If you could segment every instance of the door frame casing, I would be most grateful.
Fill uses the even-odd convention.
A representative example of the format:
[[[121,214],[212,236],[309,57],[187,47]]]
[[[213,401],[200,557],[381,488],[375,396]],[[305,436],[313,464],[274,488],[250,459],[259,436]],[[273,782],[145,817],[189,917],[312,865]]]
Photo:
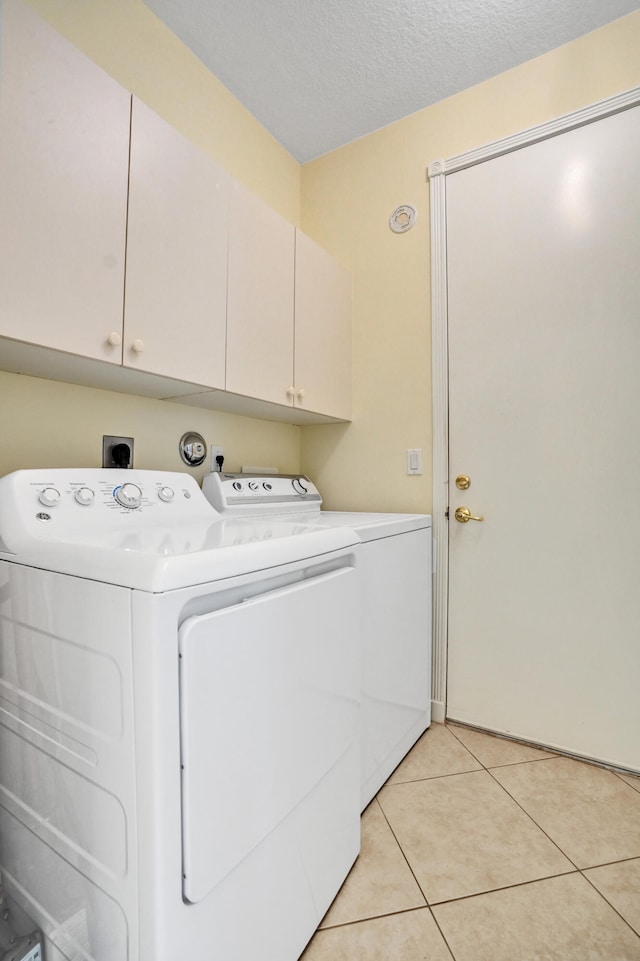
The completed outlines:
[[[453,173],[637,106],[640,102],[640,86],[623,93],[504,138],[445,160],[432,161],[427,168],[430,198],[432,372],[433,492],[433,526],[434,548],[432,680],[432,719],[443,724],[446,715],[449,579],[449,373],[448,338],[446,175]]]

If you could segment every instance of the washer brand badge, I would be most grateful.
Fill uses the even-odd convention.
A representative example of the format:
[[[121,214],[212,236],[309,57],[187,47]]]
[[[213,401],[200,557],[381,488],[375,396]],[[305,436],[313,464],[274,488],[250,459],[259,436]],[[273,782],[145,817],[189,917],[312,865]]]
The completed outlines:
[[[44,512],[40,512],[36,514],[36,519],[43,522],[47,522],[51,520],[52,516],[48,513]]]

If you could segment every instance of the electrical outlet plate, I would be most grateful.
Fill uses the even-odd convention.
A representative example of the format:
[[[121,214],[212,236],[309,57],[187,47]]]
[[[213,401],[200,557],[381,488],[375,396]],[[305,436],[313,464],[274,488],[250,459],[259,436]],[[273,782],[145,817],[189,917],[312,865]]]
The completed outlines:
[[[216,457],[220,456],[224,457],[224,447],[220,445],[210,445],[211,457],[211,471],[220,471],[216,461]]]
[[[129,446],[130,450],[130,459],[129,468],[132,468],[134,463],[134,438],[121,436],[109,435],[103,435],[102,460],[102,468],[117,468],[119,465],[114,461],[112,452],[114,446],[121,444],[125,444]]]

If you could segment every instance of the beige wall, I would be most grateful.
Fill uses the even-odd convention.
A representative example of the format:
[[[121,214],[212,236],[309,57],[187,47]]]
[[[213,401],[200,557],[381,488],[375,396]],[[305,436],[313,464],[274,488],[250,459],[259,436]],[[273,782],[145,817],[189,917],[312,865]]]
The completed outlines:
[[[176,445],[184,430],[198,430],[211,442],[224,444],[230,469],[249,463],[271,465],[290,472],[302,467],[320,484],[327,506],[339,509],[429,511],[431,506],[430,448],[431,444],[428,192],[424,169],[430,161],[453,155],[640,84],[640,12],[414,115],[301,168],[139,0],[28,0],[36,10],[126,87],[207,151],[255,193],[329,249],[354,272],[354,422],[350,425],[297,428],[9,374],[0,374],[0,409],[4,441],[0,445],[0,474],[21,466],[99,463],[102,433],[121,433],[136,436],[136,466],[177,468]],[[418,207],[418,225],[406,235],[392,235],[386,223],[395,206],[410,202]],[[405,448],[423,447],[425,474],[421,477],[406,477]]]
[[[76,466],[100,466],[103,434],[133,436],[135,467],[150,469],[187,470],[178,453],[178,442],[186,431],[196,431],[204,436],[208,444],[222,445],[225,449],[225,466],[234,471],[244,466],[274,466],[286,472],[299,469],[299,428],[123,394],[44,380],[0,371],[0,410],[2,414],[2,440],[0,444],[0,475],[20,468]],[[206,470],[203,466],[188,471],[200,481]]]
[[[328,506],[340,509],[430,511],[431,386],[428,187],[425,172],[430,161],[450,157],[587,105],[640,84],[640,15],[639,11],[589,35],[409,117],[302,167],[302,227],[354,271],[354,421],[351,425],[304,429],[301,461],[305,470],[318,482]],[[405,235],[395,235],[387,227],[391,212],[402,203],[413,203],[419,212],[416,226]],[[421,477],[406,476],[406,447],[423,447],[426,473]],[[372,479],[363,480],[372,467],[377,469]]]
[[[31,0],[31,6],[124,86],[213,156],[235,177],[293,223],[300,223],[300,166],[139,0]],[[23,466],[100,466],[103,432],[135,437],[135,465],[140,468],[187,469],[176,452],[179,439],[186,430],[199,431],[210,443],[223,444],[229,470],[245,465],[272,466],[291,472],[300,470],[300,428],[98,390],[51,382],[9,373],[0,373],[0,413],[3,439],[0,444],[0,475]],[[190,471],[200,479],[202,468]]]
[[[120,83],[213,157],[233,176],[262,198],[288,220],[298,225],[300,212],[300,166],[290,155],[140,0],[28,0],[31,6],[63,35]]]

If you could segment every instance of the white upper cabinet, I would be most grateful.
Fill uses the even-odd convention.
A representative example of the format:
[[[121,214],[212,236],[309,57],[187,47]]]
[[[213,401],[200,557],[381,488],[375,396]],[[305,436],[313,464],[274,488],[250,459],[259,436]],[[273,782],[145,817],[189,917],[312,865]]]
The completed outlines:
[[[55,348],[74,354],[120,363],[124,269],[130,105],[130,95],[19,0],[2,0],[0,63],[0,335]]]
[[[212,159],[121,86],[46,23],[24,0],[0,0],[0,369],[163,397],[192,397],[195,404],[304,424],[351,417],[351,287],[349,275],[325,252],[227,174]]]
[[[338,418],[351,418],[351,276],[325,251],[238,184],[231,187],[227,331],[227,368],[226,387],[228,391]]]
[[[205,154],[134,96],[132,114],[123,361],[126,366],[213,388],[225,388],[227,261],[230,177]]]
[[[351,355],[351,302],[352,294],[351,275],[324,250],[300,231],[296,231],[295,280],[295,303],[294,406],[307,410],[347,419],[351,417],[352,370]]]
[[[228,391],[281,404],[291,404],[293,369],[294,270],[295,228],[239,184],[234,183],[231,196],[230,216],[227,324],[227,369],[226,386]]]

